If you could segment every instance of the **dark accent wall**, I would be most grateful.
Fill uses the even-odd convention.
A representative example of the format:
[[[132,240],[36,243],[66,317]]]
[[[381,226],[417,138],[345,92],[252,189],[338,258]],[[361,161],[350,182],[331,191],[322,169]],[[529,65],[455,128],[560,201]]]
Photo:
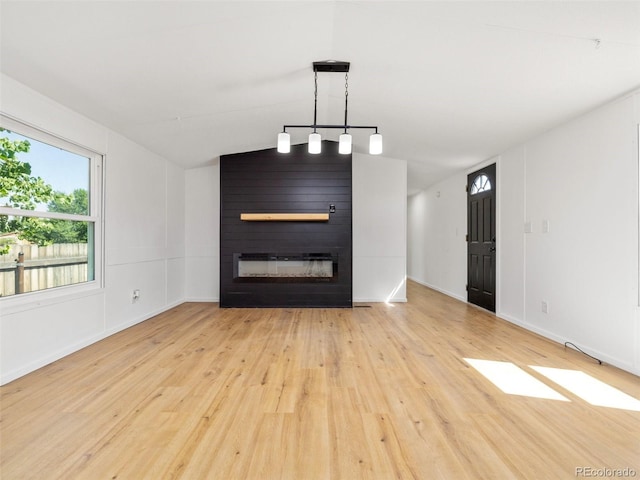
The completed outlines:
[[[339,155],[337,142],[323,141],[321,155],[308,154],[306,144],[292,146],[290,154],[280,154],[274,149],[221,156],[220,163],[220,307],[352,307],[352,155]],[[330,282],[319,281],[315,282],[286,281],[268,282],[245,282],[234,280],[234,254],[260,253],[292,255],[296,254],[325,253],[337,256],[337,278]],[[297,221],[274,222],[270,221],[240,221],[240,213],[330,213],[330,204],[336,207],[327,222]]]

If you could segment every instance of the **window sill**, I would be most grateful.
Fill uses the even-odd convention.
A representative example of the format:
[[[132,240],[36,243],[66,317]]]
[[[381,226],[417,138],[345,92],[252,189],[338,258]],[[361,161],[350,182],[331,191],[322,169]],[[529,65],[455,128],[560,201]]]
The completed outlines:
[[[57,287],[47,290],[24,293],[16,296],[4,297],[0,297],[0,310],[3,316],[22,312],[75,300],[104,293],[104,289],[100,287],[98,281],[92,281],[77,285],[73,285]]]

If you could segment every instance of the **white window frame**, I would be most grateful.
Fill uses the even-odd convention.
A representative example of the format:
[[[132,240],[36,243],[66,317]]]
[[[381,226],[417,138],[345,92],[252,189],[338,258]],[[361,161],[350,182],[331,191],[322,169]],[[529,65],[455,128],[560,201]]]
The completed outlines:
[[[5,114],[0,113],[0,127],[21,135],[82,156],[90,159],[89,206],[90,210],[88,215],[81,215],[52,212],[41,212],[10,207],[0,206],[0,214],[5,215],[56,219],[88,222],[93,223],[94,230],[93,261],[93,279],[85,282],[29,292],[0,298],[0,308],[5,313],[11,313],[51,303],[57,303],[62,297],[71,296],[84,296],[95,293],[104,288],[104,200],[103,196],[104,188],[104,155],[66,139],[33,126],[24,123]]]

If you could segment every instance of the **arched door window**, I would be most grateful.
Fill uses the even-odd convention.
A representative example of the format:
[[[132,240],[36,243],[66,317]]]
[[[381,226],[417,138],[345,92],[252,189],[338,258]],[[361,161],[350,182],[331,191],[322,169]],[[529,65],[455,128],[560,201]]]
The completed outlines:
[[[491,190],[492,186],[489,178],[486,174],[481,174],[476,177],[473,182],[470,193],[472,195]]]

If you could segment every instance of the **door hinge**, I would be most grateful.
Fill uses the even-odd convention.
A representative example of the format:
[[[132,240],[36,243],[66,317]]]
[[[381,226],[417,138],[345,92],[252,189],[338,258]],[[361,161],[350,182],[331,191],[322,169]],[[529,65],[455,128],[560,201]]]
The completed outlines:
[[[465,285],[465,290],[468,291],[469,289],[468,284]]]
[[[466,185],[465,186],[465,192],[469,192],[469,188],[468,184]]]
[[[467,233],[465,236],[465,241],[468,242],[469,240],[469,236]]]

